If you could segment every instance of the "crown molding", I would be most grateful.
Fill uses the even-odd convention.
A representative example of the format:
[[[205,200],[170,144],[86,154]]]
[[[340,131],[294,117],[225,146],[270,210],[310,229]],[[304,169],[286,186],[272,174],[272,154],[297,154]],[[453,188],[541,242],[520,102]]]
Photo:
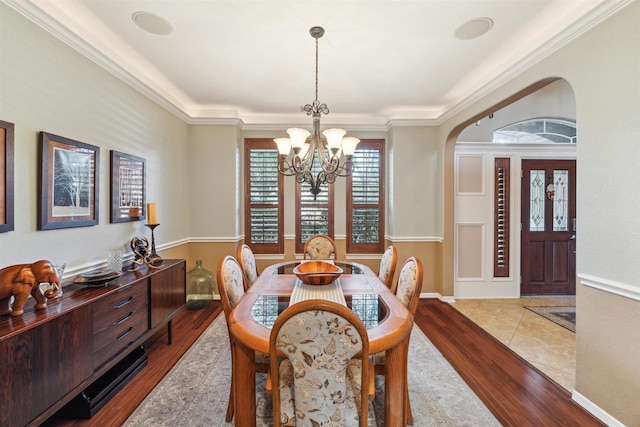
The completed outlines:
[[[254,129],[258,130],[277,129],[284,127],[286,122],[296,122],[300,119],[291,115],[275,117],[268,115],[249,115],[232,108],[224,110],[207,106],[188,106],[171,96],[159,86],[147,84],[144,80],[107,57],[46,13],[32,1],[16,0],[1,0],[30,20],[97,64],[157,104],[188,124],[235,125],[247,130]],[[459,101],[440,108],[436,111],[432,109],[424,112],[411,111],[412,118],[402,118],[403,111],[389,111],[387,116],[351,115],[335,115],[331,118],[333,126],[343,127],[349,124],[360,123],[361,129],[367,131],[387,131],[393,127],[403,127],[438,126],[473,105],[510,80],[634,1],[635,0],[606,0],[542,46],[494,78],[477,84],[475,89],[468,90],[461,96]],[[422,113],[430,117],[419,118]],[[263,125],[258,122],[268,122]]]

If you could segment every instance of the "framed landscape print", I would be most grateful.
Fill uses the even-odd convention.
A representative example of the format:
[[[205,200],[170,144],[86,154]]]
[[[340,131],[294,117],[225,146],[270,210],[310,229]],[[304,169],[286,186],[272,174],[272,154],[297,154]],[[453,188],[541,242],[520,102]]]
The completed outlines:
[[[112,150],[110,160],[111,189],[110,196],[111,215],[110,222],[113,223],[142,220],[146,218],[145,198],[146,186],[145,175],[146,177],[146,164],[144,158],[131,155]]]
[[[40,159],[39,218],[38,229],[43,230],[98,225],[98,183],[100,151],[98,147],[63,137],[40,131]]]
[[[14,124],[0,120],[0,232],[14,231]]]

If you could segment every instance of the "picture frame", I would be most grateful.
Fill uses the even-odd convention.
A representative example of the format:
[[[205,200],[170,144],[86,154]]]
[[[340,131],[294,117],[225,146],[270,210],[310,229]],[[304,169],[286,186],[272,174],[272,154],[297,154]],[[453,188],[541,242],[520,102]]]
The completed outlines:
[[[0,232],[14,231],[14,150],[15,124],[0,120]]]
[[[110,180],[111,184],[110,199],[110,223],[116,223],[144,220],[146,216],[146,161],[144,158],[128,154],[113,150],[111,150],[110,157]]]
[[[99,183],[100,148],[96,146],[46,132],[40,132],[39,137],[39,162],[40,160],[38,230],[44,230],[90,226],[97,225],[99,221]]]

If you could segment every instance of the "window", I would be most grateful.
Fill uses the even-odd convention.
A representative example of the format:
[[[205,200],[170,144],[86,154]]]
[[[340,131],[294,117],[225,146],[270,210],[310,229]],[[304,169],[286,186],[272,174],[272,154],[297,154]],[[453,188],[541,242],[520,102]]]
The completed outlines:
[[[358,145],[352,159],[354,166],[353,174],[347,179],[347,236],[346,249],[348,253],[383,253],[384,247],[384,140],[362,140]]]
[[[552,118],[538,118],[523,121],[509,125],[494,131],[493,138],[493,143],[534,143],[541,144],[564,143],[575,144],[577,141],[577,133],[575,121]]]
[[[296,242],[295,249],[296,253],[302,253],[304,249],[304,245],[308,238],[316,234],[324,234],[334,239],[334,209],[333,200],[334,184],[322,185],[322,191],[315,197],[310,191],[310,185],[306,183],[300,183],[296,182]],[[315,157],[312,172],[315,177],[321,169],[317,157]]]
[[[270,139],[246,139],[245,147],[245,240],[255,253],[284,253],[283,229],[283,176],[278,171],[278,152],[276,144]]]

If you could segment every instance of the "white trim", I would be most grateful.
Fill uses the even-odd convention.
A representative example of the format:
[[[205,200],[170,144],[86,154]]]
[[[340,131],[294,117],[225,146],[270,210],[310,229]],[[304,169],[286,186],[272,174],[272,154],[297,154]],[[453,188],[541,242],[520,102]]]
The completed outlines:
[[[284,254],[254,254],[255,259],[258,260],[284,260],[285,256]]]
[[[606,425],[610,427],[625,427],[625,425],[616,419],[575,390],[572,390],[572,400],[582,407],[601,421]]]
[[[429,242],[442,243],[444,239],[440,236],[410,236],[402,237],[386,236],[386,239],[393,243],[416,243]]]
[[[640,288],[623,283],[586,274],[578,274],[580,284],[586,286],[604,291],[613,294],[634,300],[640,301]]]
[[[242,236],[231,236],[227,237],[191,237],[182,241],[184,243],[236,243],[242,241],[244,237]],[[176,246],[175,244],[172,246]]]

